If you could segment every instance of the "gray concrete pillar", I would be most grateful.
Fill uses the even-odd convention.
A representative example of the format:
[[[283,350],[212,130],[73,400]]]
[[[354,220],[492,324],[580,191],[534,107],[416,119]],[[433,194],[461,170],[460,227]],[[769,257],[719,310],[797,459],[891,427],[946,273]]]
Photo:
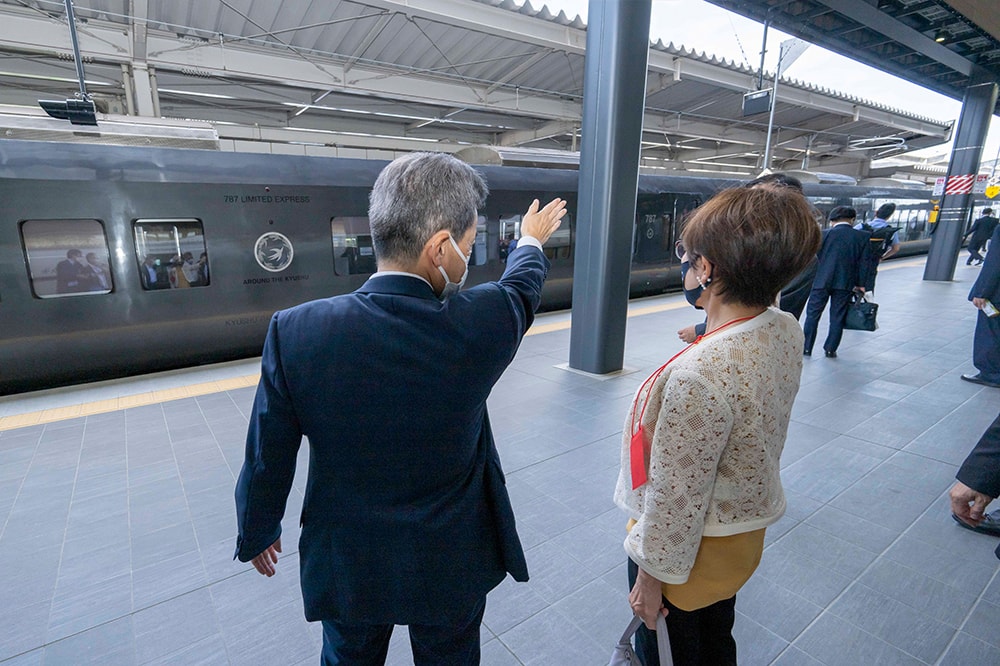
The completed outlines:
[[[938,222],[934,230],[923,279],[927,281],[951,281],[954,276],[955,266],[970,209],[973,203],[972,187],[979,170],[982,152],[997,98],[998,90],[996,82],[990,81],[969,86],[965,94],[948,171],[948,177]]]
[[[584,86],[581,155],[580,161],[569,364],[570,368],[596,374],[606,374],[623,369],[625,334],[638,173],[648,55],[651,0],[589,0]]]

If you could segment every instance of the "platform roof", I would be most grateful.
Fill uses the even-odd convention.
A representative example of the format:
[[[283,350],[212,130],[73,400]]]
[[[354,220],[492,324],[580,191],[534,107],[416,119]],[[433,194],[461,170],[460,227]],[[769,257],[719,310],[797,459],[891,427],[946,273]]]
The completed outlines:
[[[961,101],[970,83],[1000,80],[1000,4],[994,0],[707,0],[712,3],[758,21],[770,20],[771,24],[783,31]],[[995,113],[1000,113],[999,101]]]
[[[585,25],[578,18],[552,14],[545,6],[504,0],[170,0],[74,0],[89,90],[113,111],[135,112],[128,72],[152,71],[159,114],[165,117],[213,121],[221,137],[240,143],[241,149],[275,150],[324,154],[347,147],[368,151],[459,150],[471,144],[570,150],[578,146],[584,76]],[[657,43],[650,47],[642,154],[645,167],[745,173],[758,171],[768,115],[741,116],[743,94],[756,88],[757,71],[680,45]],[[941,144],[950,138],[951,122],[928,118],[796,80],[781,79],[775,117],[774,168],[801,168],[807,155],[810,169],[857,173],[870,158]],[[77,85],[62,0],[0,0],[0,103],[33,106],[38,99],[71,97]]]

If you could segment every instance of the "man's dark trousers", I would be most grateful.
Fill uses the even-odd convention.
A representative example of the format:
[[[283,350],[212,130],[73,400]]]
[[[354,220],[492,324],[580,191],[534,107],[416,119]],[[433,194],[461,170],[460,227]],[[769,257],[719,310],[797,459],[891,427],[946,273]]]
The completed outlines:
[[[414,666],[474,666],[480,663],[480,627],[484,614],[486,599],[484,596],[471,610],[466,621],[456,626],[415,625],[409,627]],[[351,625],[323,620],[323,649],[321,657],[321,666],[384,666],[394,625],[388,624],[368,625]]]
[[[973,364],[979,371],[981,378],[991,382],[1000,383],[1000,317],[988,317],[980,310],[977,316],[977,323],[974,335],[973,356]]]
[[[842,339],[845,319],[853,290],[820,288],[811,290],[804,329],[805,342],[804,349],[811,352],[817,335],[818,322],[829,298],[830,304],[830,315],[829,332],[823,347],[826,351],[836,352]]]

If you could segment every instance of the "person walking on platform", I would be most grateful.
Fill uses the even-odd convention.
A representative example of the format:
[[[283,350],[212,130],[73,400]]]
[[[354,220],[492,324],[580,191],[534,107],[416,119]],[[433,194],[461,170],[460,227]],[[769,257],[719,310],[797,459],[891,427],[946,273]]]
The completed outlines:
[[[895,211],[896,207],[895,203],[885,203],[877,209],[875,218],[869,223],[863,222],[856,224],[854,228],[868,233],[870,242],[869,268],[867,281],[865,285],[866,291],[873,291],[878,267],[881,261],[890,258],[900,251],[900,242],[897,227],[890,225],[888,221]]]
[[[537,307],[549,264],[541,248],[565,215],[565,202],[557,198],[541,208],[536,199],[521,220],[522,236],[500,279],[462,291],[476,235],[477,213],[488,192],[480,173],[449,155],[417,153],[394,160],[381,172],[370,195],[369,217],[378,270],[354,293],[307,303],[273,315],[263,348],[261,376],[249,422],[245,458],[235,491],[239,534],[235,556],[266,576],[275,575],[285,510],[302,436],[309,439],[309,468],[299,525],[300,581],[307,621],[323,622],[322,664],[384,664],[393,625],[408,625],[415,664],[479,664],[480,630],[487,593],[508,575],[525,582],[528,574],[486,408],[487,396],[512,359]]]
[[[956,476],[957,481],[950,491],[952,514],[957,523],[963,527],[982,533],[1000,537],[1000,509],[987,514],[986,509],[989,503],[1000,495],[1000,416],[998,416],[982,435],[979,441],[963,462]],[[996,553],[1000,558],[1000,545]]]
[[[864,293],[871,269],[869,237],[867,233],[852,228],[851,224],[856,218],[856,212],[853,208],[841,206],[833,209],[829,217],[832,226],[823,231],[821,248],[818,254],[818,266],[808,301],[804,326],[804,356],[811,356],[817,334],[818,324],[828,300],[830,301],[829,332],[824,344],[825,356],[835,358],[842,338],[844,325],[853,291]]]
[[[969,294],[969,299],[978,310],[973,346],[973,363],[979,372],[975,375],[963,374],[961,379],[978,384],[1000,388],[1000,316],[997,316],[994,306],[1000,302],[1000,252],[991,250],[987,254],[981,271]],[[991,248],[1000,248],[1000,224],[994,230],[990,243]]]
[[[979,250],[984,249],[988,240],[990,239],[1000,220],[993,216],[993,210],[990,208],[985,208],[981,217],[974,221],[965,237],[971,236],[967,248],[969,252],[969,257],[965,265],[971,265],[974,259],[979,266],[983,263],[983,257]]]

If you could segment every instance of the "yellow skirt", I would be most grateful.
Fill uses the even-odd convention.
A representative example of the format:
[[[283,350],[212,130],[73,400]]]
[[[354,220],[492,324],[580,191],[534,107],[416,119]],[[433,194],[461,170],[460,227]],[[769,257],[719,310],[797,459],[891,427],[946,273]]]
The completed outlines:
[[[722,537],[703,537],[692,569],[686,582],[682,584],[662,584],[663,595],[675,606],[685,611],[694,611],[734,596],[752,575],[759,564],[763,551],[765,528],[753,531]],[[631,519],[628,524],[629,531],[636,522]]]

